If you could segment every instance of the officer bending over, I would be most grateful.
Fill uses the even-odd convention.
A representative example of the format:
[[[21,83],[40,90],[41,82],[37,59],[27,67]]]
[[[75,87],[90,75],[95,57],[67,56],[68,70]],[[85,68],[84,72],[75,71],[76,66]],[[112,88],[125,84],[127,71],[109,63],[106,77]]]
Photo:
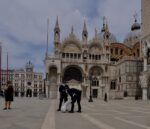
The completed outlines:
[[[74,105],[77,100],[78,107],[78,111],[76,111],[81,113],[81,103],[80,105],[82,91],[74,88],[69,88],[68,85],[65,86],[66,88],[67,93],[71,96],[72,104],[70,112],[71,113],[75,112],[74,111]]]

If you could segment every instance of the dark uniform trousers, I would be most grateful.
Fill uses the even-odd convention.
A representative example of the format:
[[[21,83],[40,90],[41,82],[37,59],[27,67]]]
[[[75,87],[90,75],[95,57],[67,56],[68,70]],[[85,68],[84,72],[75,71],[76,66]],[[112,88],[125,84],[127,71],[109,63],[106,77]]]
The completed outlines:
[[[71,112],[75,111],[74,110],[74,104],[77,100],[78,107],[78,111],[81,112],[81,103],[80,105],[82,91],[79,91],[78,94],[74,94],[72,97],[72,103]]]
[[[61,110],[62,103],[67,101],[68,100],[67,97],[67,93],[60,93],[60,97],[59,106],[59,110]]]

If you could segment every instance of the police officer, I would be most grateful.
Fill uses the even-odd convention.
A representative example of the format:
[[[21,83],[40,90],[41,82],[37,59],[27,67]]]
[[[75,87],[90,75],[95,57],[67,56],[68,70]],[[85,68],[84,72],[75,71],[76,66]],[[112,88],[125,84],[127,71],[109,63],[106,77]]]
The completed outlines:
[[[57,111],[60,111],[61,109],[62,103],[67,101],[68,99],[67,98],[67,94],[66,89],[64,84],[61,84],[59,87],[60,96],[59,107]]]
[[[80,105],[82,91],[78,89],[73,88],[69,88],[67,85],[65,86],[66,88],[67,93],[71,96],[72,103],[71,101],[72,104],[70,112],[71,113],[75,112],[74,111],[74,105],[77,100],[78,107],[78,111],[76,111],[81,113],[81,103]]]

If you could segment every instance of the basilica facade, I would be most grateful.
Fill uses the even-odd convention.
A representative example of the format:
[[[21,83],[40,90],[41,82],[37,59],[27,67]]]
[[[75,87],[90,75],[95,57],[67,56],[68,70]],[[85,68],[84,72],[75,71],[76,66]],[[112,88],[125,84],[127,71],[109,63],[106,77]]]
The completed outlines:
[[[82,89],[83,97],[88,97],[91,89],[91,93],[94,98],[98,98],[102,99],[106,92],[110,99],[120,99],[128,96],[131,97],[142,97],[143,87],[142,89],[140,78],[143,71],[143,58],[141,38],[143,36],[141,23],[138,23],[136,15],[133,22],[130,28],[132,29],[121,44],[109,30],[108,24],[104,18],[100,33],[95,28],[95,36],[91,39],[88,38],[88,31],[86,21],[84,21],[82,33],[81,38],[77,37],[74,32],[74,28],[72,27],[70,32],[67,37],[60,41],[60,29],[58,17],[54,28],[54,53],[50,55],[46,52],[44,63],[45,63],[46,81],[47,95],[51,98],[56,98],[58,95],[58,85],[62,82],[67,84],[71,87]],[[144,3],[148,0],[144,0],[142,3],[142,8],[145,7]],[[146,8],[142,14],[142,17],[147,10]]]

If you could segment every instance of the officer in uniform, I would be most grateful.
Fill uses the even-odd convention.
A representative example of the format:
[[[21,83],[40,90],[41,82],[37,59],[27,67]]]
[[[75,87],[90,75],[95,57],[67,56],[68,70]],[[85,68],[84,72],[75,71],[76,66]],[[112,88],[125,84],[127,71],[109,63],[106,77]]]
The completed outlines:
[[[60,96],[59,107],[57,111],[60,111],[61,109],[62,103],[67,101],[68,99],[67,98],[67,94],[66,89],[64,84],[61,84],[59,87]]]
[[[82,91],[78,89],[73,88],[69,88],[68,85],[65,85],[67,93],[71,96],[71,97],[72,102],[70,103],[72,103],[70,113],[73,113],[74,111],[74,105],[77,100],[78,107],[78,111],[76,111],[81,113],[81,106],[80,101],[81,103],[81,97]]]

